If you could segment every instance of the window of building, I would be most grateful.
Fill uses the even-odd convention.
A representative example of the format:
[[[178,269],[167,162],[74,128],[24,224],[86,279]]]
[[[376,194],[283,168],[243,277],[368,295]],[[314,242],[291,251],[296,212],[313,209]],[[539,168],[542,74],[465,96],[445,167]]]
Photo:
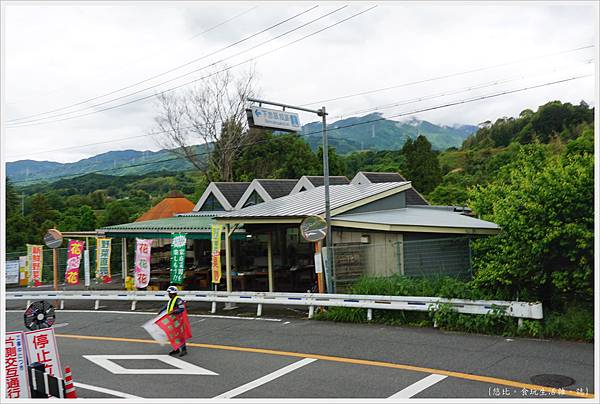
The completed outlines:
[[[251,206],[264,202],[264,201],[259,194],[255,191],[252,192],[252,193],[245,203],[244,202],[243,208],[250,206]]]
[[[224,208],[214,195],[211,193],[205,201],[201,208],[200,207],[200,211],[222,211],[226,210]]]

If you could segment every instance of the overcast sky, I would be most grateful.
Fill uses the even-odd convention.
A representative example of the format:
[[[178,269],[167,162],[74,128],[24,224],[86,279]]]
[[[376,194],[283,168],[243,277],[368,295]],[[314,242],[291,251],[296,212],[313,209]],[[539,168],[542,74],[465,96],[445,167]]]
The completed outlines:
[[[374,9],[296,43],[231,69],[234,75],[254,66],[261,98],[296,105],[312,103],[315,108],[325,105],[330,113],[329,122],[392,104],[404,104],[379,110],[387,117],[458,101],[595,73],[597,8],[591,3],[485,3],[321,2],[229,2],[225,3],[195,2],[98,2],[28,3],[3,2],[3,67],[4,77],[3,152],[5,161],[27,159],[70,162],[111,150],[158,150],[153,137],[140,137],[153,129],[156,106],[152,98],[105,111],[64,120],[165,90],[207,74],[205,70],[143,92],[95,107],[99,103],[120,97],[221,60],[232,66],[284,45],[376,5]],[[505,116],[516,116],[525,108],[534,109],[551,100],[595,105],[595,76],[413,115],[417,118],[444,125],[475,124]],[[7,121],[51,111],[112,92],[211,53],[215,54],[173,72],[131,88],[73,107],[12,122]],[[325,100],[502,64],[496,68],[330,101]],[[228,49],[219,50],[316,5],[313,10]],[[348,4],[345,8],[289,34],[251,50],[259,44]],[[302,124],[318,119],[313,115],[302,113]],[[557,53],[591,45],[595,47],[569,52]]]

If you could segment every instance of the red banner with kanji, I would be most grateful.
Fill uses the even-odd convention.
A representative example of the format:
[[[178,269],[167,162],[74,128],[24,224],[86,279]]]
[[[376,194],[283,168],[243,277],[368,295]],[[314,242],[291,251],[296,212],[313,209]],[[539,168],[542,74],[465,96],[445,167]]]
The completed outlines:
[[[186,340],[192,337],[190,325],[186,308],[181,314],[166,314],[158,319],[155,323],[158,327],[164,331],[173,349],[177,350],[184,344]]]
[[[33,245],[27,244],[27,265],[29,269],[30,277],[30,285],[36,287],[41,285],[42,280],[43,258],[43,245]]]
[[[84,241],[76,240],[69,240],[68,247],[67,267],[65,274],[65,282],[69,285],[74,285],[79,284],[79,270],[80,266],[81,258],[84,248]]]

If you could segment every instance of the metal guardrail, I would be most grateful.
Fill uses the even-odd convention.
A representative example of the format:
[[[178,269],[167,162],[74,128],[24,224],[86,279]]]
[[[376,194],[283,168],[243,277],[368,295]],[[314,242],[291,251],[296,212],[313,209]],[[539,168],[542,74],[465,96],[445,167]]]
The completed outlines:
[[[264,292],[232,292],[206,291],[182,291],[178,293],[187,302],[212,302],[211,313],[216,313],[217,303],[240,304],[257,304],[257,316],[262,316],[262,304],[309,306],[309,318],[313,317],[315,307],[339,307],[362,308],[367,309],[367,320],[372,320],[372,309],[419,311],[437,310],[440,305],[447,305],[458,312],[468,314],[486,314],[496,310],[502,311],[507,316],[518,318],[520,326],[523,319],[543,319],[542,303],[536,303],[508,301],[452,299],[433,297],[335,294]],[[19,291],[21,292],[6,292],[6,300],[27,300],[27,305],[34,300],[58,300],[63,310],[65,300],[94,300],[96,311],[101,300],[124,301],[132,301],[131,310],[135,310],[137,301],[168,301],[168,296],[167,292],[138,291],[134,292],[120,291]]]

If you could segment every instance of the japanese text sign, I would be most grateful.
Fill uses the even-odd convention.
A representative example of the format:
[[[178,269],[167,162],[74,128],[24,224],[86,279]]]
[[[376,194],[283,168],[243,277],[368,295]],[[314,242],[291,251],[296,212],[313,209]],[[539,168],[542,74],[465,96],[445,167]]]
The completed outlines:
[[[5,337],[5,370],[6,374],[5,383],[5,391],[6,398],[29,398],[30,395],[29,388],[26,356],[23,332],[6,332]]]
[[[52,328],[45,328],[38,330],[25,332],[25,336],[29,363],[38,362],[45,364],[45,372],[55,377],[62,378],[62,371],[54,332]]]
[[[135,271],[135,288],[144,288],[148,286],[150,278],[151,249],[152,240],[150,239],[136,239]]]
[[[41,285],[42,280],[43,258],[43,245],[33,245],[27,244],[27,259],[30,276],[30,284],[36,287]]]
[[[76,240],[69,240],[68,246],[68,250],[67,265],[65,275],[65,281],[68,285],[72,285],[79,284],[79,270],[81,259],[82,254],[84,247],[84,241]]]
[[[182,284],[185,265],[186,246],[187,242],[185,234],[172,234],[171,250],[171,254],[170,279],[171,284]]]

